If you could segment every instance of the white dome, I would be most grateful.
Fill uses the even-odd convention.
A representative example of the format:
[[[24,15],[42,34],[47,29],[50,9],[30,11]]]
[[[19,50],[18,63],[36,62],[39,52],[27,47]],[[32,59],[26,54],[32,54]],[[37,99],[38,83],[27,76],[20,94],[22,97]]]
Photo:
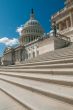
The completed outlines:
[[[39,34],[37,33],[42,34],[44,33],[44,31],[39,22],[35,19],[30,19],[24,24],[21,34],[22,32],[22,35],[28,34],[32,34],[32,31],[34,35],[36,33]]]
[[[37,20],[33,19],[29,19],[24,25],[21,33],[22,36],[27,34],[31,34],[29,35],[34,34],[41,34],[41,36],[44,32],[44,31],[40,24]]]
[[[31,26],[40,25],[38,21],[34,19],[31,19],[29,20],[25,23],[24,28]]]
[[[35,19],[33,11],[30,16],[30,18],[23,26],[23,28],[21,32],[21,44],[23,42],[23,45],[25,41],[26,42],[28,41],[29,42],[33,40],[39,38],[37,37],[41,37],[44,33],[44,30],[43,29],[38,21],[38,20]],[[30,41],[30,39],[31,39],[31,40]],[[23,40],[24,40],[24,41],[23,41]]]
[[[28,34],[32,34],[33,31],[33,34],[43,34],[44,32],[44,31],[39,22],[37,22],[39,21],[35,19],[34,14],[35,13],[31,13],[30,18],[24,25],[21,33],[23,35],[21,36]]]

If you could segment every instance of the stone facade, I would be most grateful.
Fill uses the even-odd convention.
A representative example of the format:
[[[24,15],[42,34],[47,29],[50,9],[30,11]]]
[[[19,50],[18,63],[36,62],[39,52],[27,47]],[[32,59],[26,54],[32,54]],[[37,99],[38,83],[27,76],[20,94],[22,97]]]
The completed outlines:
[[[13,65],[15,61],[15,53],[13,48],[9,47],[7,48],[6,48],[3,55],[2,59],[1,63],[2,61],[2,65]]]
[[[51,20],[56,22],[57,26],[58,31],[59,29],[59,33],[60,33],[69,37],[70,37],[70,38],[73,43],[73,0],[65,0],[65,7],[61,10],[59,11],[51,17]]]

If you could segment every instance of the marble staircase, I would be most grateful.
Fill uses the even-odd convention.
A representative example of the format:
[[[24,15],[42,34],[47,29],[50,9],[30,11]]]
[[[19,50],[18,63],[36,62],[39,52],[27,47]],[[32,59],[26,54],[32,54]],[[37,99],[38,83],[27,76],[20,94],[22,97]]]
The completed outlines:
[[[12,100],[12,103],[14,103],[18,104],[19,109],[22,105],[22,108],[17,110],[23,110],[24,107],[24,110],[73,110],[73,45],[70,46],[62,49],[57,50],[53,52],[47,53],[43,55],[28,61],[19,65],[9,66],[1,66],[0,69],[0,91],[8,97],[11,98],[8,100]],[[12,110],[10,109],[2,109],[5,110]],[[2,106],[1,104],[0,106]],[[1,108],[0,110],[2,110]],[[13,110],[15,110],[14,108]],[[4,100],[4,97],[3,98]]]
[[[25,62],[21,62],[24,63],[22,64],[27,63],[39,62],[44,61],[50,61],[54,60],[52,61],[57,60],[64,59],[62,60],[66,59],[69,60],[67,59],[73,58],[73,44],[70,45],[70,46],[60,49],[58,49],[54,51],[48,52],[42,55],[39,55],[38,57],[28,60],[26,60]]]

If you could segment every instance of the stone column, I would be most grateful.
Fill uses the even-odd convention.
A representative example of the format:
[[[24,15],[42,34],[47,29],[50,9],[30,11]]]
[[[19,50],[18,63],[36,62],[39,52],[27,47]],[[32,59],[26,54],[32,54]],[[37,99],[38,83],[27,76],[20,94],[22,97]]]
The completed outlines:
[[[23,36],[22,38],[22,46],[23,44]]]
[[[35,34],[34,36],[34,40],[36,40]]]
[[[67,18],[66,23],[66,27],[69,28],[69,22]]]
[[[28,37],[28,44],[30,42],[29,35]]]
[[[27,43],[27,35],[25,38],[25,43]]]
[[[30,41],[31,43],[31,36],[29,36]]]
[[[30,36],[28,38],[30,43]]]
[[[33,42],[34,40],[34,34],[33,36]]]
[[[28,35],[26,38],[26,42],[28,43]]]
[[[29,37],[30,39],[30,43],[31,41],[31,36]]]
[[[24,38],[24,44],[25,42],[25,36]]]
[[[60,23],[59,23],[59,30],[60,32],[62,28],[62,24]]]
[[[22,61],[22,49],[20,49],[20,61]]]
[[[35,55],[37,58],[37,45],[35,45]]]

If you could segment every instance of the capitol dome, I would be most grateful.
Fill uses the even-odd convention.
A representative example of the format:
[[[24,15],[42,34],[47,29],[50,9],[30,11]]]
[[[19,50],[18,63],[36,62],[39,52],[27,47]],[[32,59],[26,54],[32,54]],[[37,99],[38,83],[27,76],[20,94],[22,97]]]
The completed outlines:
[[[31,19],[29,20],[25,23],[24,28],[31,26],[38,25],[39,25],[39,22],[38,21],[34,19]]]
[[[32,8],[32,14],[31,12],[30,18],[24,25],[22,30],[21,33],[20,43],[24,45],[25,44],[35,40],[42,36],[44,34],[44,30],[43,29],[38,21],[37,19],[36,21],[33,10]]]

